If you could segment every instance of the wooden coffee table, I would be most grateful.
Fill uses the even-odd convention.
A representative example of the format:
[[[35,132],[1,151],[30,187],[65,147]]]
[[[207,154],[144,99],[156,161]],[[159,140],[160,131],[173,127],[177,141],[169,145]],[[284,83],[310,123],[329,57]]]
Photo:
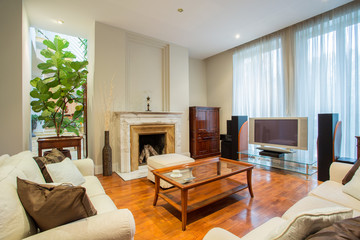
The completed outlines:
[[[251,181],[253,165],[247,163],[221,158],[214,158],[216,159],[202,160],[191,163],[153,170],[155,177],[155,193],[153,205],[155,206],[159,196],[180,211],[182,215],[182,231],[186,230],[187,213],[195,210],[219,200],[244,189],[248,188],[250,194],[252,198],[254,197],[251,184]],[[229,177],[246,171],[247,177],[247,183],[242,183]],[[160,179],[170,183],[176,187],[174,188],[160,192]],[[173,170],[179,170],[180,174],[174,174]]]

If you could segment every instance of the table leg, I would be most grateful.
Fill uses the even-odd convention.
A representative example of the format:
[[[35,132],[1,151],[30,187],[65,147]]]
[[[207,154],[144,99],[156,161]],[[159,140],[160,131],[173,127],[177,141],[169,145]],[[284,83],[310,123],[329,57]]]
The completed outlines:
[[[154,207],[156,204],[158,199],[158,195],[160,187],[160,178],[156,175],[154,173],[155,179],[155,193],[153,205]]]
[[[41,157],[42,157],[42,150],[41,145],[40,147],[38,143],[38,156]]]
[[[77,156],[78,160],[82,158],[81,153],[81,142],[80,142],[77,147]]]
[[[252,188],[252,169],[248,169],[250,170],[247,170],[247,183],[250,194],[253,199],[254,196]]]
[[[186,189],[182,189],[181,192],[181,205],[182,221],[182,230],[184,231],[186,230],[187,216],[187,206],[188,194],[188,190]]]

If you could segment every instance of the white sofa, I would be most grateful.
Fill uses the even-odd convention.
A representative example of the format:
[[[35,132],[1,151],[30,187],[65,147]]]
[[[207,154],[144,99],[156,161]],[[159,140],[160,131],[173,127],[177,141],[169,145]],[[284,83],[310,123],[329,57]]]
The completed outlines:
[[[97,211],[97,215],[76,221],[42,232],[38,233],[34,222],[26,213],[19,199],[16,188],[16,177],[39,183],[46,183],[37,164],[33,158],[31,152],[26,151],[12,156],[4,155],[0,157],[0,207],[1,211],[0,218],[0,239],[49,239],[110,239],[133,239],[135,232],[135,223],[132,213],[127,209],[117,209],[114,203],[106,194],[100,182],[94,174],[94,162],[90,159],[74,160],[73,162],[87,181],[82,186],[86,188],[86,192]]]
[[[213,228],[204,236],[203,240],[216,240],[220,239],[225,240],[263,240],[267,239],[271,232],[278,226],[304,212],[307,212],[316,209],[332,207],[345,207],[353,209],[353,217],[360,216],[360,201],[343,192],[342,189],[342,180],[353,165],[344,163],[334,162],[330,168],[330,180],[324,182],[310,192],[307,196],[300,200],[291,207],[280,217],[275,217],[256,228],[241,238],[221,228]]]

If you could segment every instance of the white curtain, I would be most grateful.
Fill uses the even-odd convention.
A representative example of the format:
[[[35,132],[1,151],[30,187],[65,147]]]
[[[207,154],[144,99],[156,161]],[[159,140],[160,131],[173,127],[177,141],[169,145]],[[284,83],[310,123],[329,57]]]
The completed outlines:
[[[297,115],[309,116],[309,148],[316,149],[317,127],[317,117],[319,113],[339,113],[339,118],[342,122],[342,147],[341,156],[355,158],[355,136],[359,135],[360,121],[360,59],[359,42],[360,40],[359,9],[352,6],[335,11],[331,14],[324,15],[296,26],[295,35],[295,82],[295,104]]]
[[[342,122],[342,149],[341,156],[354,158],[356,153],[355,146],[356,142],[355,137],[360,135],[360,50],[359,46],[360,40],[360,2],[354,2],[345,6],[282,30],[277,33],[262,38],[251,43],[240,46],[233,55],[233,115],[246,115],[250,117],[272,117],[291,116],[308,117],[308,145],[309,151],[301,155],[308,158],[316,158],[317,122],[318,113],[339,113],[339,118]]]
[[[282,64],[282,59],[281,36],[271,36],[246,46],[237,50],[233,56],[233,115],[246,115],[249,117],[260,117],[283,116],[284,112],[284,84]]]

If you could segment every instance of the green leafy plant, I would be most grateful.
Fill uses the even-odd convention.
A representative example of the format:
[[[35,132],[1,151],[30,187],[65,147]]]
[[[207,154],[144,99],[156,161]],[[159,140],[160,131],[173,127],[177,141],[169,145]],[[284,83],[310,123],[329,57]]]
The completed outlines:
[[[69,132],[73,132],[79,136],[79,129],[83,120],[83,97],[84,91],[82,87],[86,82],[87,78],[87,72],[86,68],[88,61],[72,61],[77,57],[69,51],[64,50],[69,46],[69,42],[56,35],[54,41],[46,40],[42,42],[48,47],[40,52],[47,60],[43,63],[38,64],[38,68],[42,71],[43,79],[37,77],[30,81],[31,85],[35,88],[29,93],[34,100],[30,102],[33,112],[42,112],[37,119],[45,121],[43,127],[54,127],[58,137],[63,134],[65,129]],[[69,104],[76,103],[75,111],[72,117],[66,117]]]

